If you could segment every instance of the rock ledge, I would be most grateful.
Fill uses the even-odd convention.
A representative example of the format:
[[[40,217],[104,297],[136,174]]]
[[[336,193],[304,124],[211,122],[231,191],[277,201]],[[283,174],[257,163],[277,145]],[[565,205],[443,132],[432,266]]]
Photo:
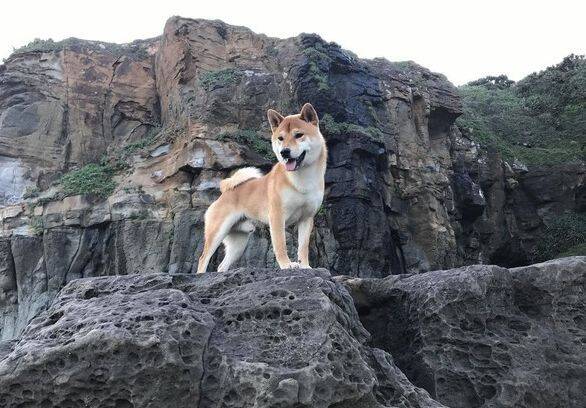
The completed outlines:
[[[240,269],[220,274],[211,273],[202,276],[158,274],[92,278],[75,280],[63,289],[49,308],[30,323],[20,338],[3,351],[0,360],[0,406],[85,407],[357,407],[442,407],[423,390],[413,386],[394,364],[390,355],[366,345],[369,335],[360,322],[351,297],[342,285],[333,281],[326,270],[299,270]]]

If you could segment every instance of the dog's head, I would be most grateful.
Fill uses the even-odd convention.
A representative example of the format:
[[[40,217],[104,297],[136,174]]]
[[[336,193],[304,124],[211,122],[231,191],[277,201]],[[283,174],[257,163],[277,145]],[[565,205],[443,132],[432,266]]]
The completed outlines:
[[[289,171],[294,171],[305,166],[309,166],[318,160],[325,145],[324,139],[319,130],[319,122],[317,114],[315,110],[311,104],[307,103],[303,105],[300,114],[291,115],[284,117],[275,110],[269,109],[267,113],[272,132],[272,148],[278,160],[284,164],[285,168]]]

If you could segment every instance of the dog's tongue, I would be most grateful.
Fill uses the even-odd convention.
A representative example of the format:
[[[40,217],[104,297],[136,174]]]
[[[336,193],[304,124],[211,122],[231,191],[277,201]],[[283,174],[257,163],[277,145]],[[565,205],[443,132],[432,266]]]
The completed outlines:
[[[285,165],[287,171],[291,171],[295,170],[296,164],[296,160],[294,159],[288,159],[285,164]]]

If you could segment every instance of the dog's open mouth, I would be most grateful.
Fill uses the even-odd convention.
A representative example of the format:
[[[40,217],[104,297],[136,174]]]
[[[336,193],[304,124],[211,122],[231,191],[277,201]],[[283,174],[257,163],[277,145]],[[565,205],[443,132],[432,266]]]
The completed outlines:
[[[306,153],[304,150],[304,152],[300,154],[297,158],[292,158],[286,159],[285,164],[286,170],[289,171],[294,171],[298,169],[305,158]]]

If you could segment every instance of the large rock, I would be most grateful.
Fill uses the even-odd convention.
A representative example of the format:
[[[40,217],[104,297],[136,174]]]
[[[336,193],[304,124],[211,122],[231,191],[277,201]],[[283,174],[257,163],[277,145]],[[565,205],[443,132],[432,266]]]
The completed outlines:
[[[367,346],[368,334],[361,325],[350,296],[343,286],[333,281],[326,270],[292,270],[240,269],[221,274],[191,275],[138,275],[81,279],[69,283],[55,300],[50,308],[32,321],[18,341],[0,346],[0,405],[8,407],[40,406],[47,407],[272,407],[442,407],[423,390],[413,386],[394,364],[389,354]]]
[[[495,266],[474,266],[415,275],[389,277],[382,280],[364,279],[346,279],[345,283],[355,300],[362,322],[372,335],[372,344],[391,353],[399,367],[415,385],[425,388],[434,398],[450,407],[544,407],[582,407],[586,398],[586,350],[584,343],[586,336],[586,257],[574,257],[513,269],[506,269]]]

